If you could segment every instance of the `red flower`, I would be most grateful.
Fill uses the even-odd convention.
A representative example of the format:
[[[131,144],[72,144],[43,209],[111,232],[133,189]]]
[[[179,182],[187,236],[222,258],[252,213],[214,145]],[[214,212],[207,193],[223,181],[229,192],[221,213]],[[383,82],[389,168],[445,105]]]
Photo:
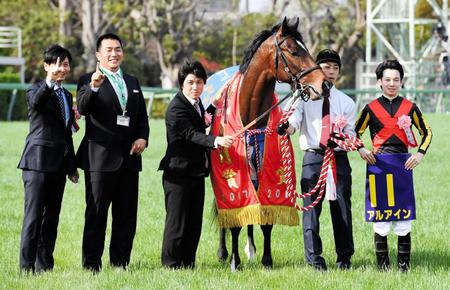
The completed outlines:
[[[212,115],[209,113],[207,111],[204,115],[205,126],[206,125],[208,128],[211,124],[212,118]]]
[[[410,117],[406,115],[401,115],[403,116],[398,117],[397,126],[398,124],[399,128],[405,130],[405,129],[410,127],[411,125],[411,119]]]
[[[75,120],[79,120],[81,118],[81,114],[79,112],[76,105],[74,105],[72,109],[73,109],[75,118]]]

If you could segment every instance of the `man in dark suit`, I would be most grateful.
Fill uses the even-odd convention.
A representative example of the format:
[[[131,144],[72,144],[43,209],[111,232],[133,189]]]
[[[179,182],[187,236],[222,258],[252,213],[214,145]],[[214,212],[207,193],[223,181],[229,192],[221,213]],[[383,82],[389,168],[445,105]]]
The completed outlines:
[[[122,41],[116,34],[106,34],[98,37],[96,56],[99,62],[95,72],[82,76],[78,83],[77,99],[79,112],[86,117],[86,129],[85,134],[77,154],[78,166],[84,170],[86,187],[86,207],[82,251],[82,264],[84,268],[94,271],[100,271],[102,264],[101,259],[103,252],[109,205],[112,204],[112,230],[110,246],[110,262],[113,267],[120,267],[125,269],[129,263],[133,241],[136,229],[139,173],[142,169],[141,154],[148,145],[149,127],[144,98],[138,80],[134,77],[122,72],[120,65],[123,59]]]
[[[72,108],[72,94],[62,87],[62,83],[70,71],[71,55],[68,50],[58,45],[51,45],[44,51],[44,68],[47,73],[46,80],[34,84],[27,92],[28,115],[30,124],[25,146],[18,168],[23,170],[23,179],[25,191],[25,206],[20,248],[20,270],[28,272],[53,270],[54,265],[53,253],[55,246],[60,209],[67,175],[69,179],[75,183],[78,181],[78,173],[75,164],[75,157],[71,129],[74,122],[74,114]]]
[[[170,103],[165,116],[167,143],[166,153],[160,164],[159,169],[164,171],[162,180],[165,196],[166,217],[161,257],[162,265],[169,268],[193,268],[195,264],[195,257],[201,232],[205,190],[204,178],[209,174],[208,151],[219,146],[228,147],[233,143],[233,137],[229,136],[218,137],[205,134],[205,129],[208,127],[216,106],[212,105],[205,112],[200,98],[206,79],[206,73],[200,62],[193,62],[187,61],[181,68],[178,74],[178,81],[181,89]],[[209,115],[205,119],[205,113]]]

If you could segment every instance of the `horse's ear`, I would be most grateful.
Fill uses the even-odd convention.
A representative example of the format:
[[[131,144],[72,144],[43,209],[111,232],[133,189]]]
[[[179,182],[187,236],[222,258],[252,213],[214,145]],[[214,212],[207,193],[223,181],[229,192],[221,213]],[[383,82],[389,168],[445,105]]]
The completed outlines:
[[[281,33],[282,36],[287,29],[288,25],[288,20],[286,16],[285,16],[282,23],[280,31]]]
[[[295,27],[296,30],[298,27],[299,21],[299,17],[296,17],[296,19],[295,23],[293,27]]]

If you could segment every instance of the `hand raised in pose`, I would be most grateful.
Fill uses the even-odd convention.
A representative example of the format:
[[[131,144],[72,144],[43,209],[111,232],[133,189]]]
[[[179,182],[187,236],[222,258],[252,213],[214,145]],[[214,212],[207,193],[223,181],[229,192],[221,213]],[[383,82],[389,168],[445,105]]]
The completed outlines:
[[[104,74],[101,72],[98,61],[97,63],[96,70],[92,75],[91,79],[90,86],[94,88],[99,88],[103,82],[105,78]]]

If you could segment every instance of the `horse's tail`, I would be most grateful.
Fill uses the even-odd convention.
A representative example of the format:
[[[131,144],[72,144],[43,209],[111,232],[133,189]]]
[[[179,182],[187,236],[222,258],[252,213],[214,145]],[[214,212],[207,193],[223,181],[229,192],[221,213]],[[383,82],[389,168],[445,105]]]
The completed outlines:
[[[217,230],[220,229],[218,215],[218,210],[217,205],[215,201],[216,200],[213,200],[211,210],[211,214],[210,214],[212,218],[211,219],[211,225],[215,226],[215,227]]]

